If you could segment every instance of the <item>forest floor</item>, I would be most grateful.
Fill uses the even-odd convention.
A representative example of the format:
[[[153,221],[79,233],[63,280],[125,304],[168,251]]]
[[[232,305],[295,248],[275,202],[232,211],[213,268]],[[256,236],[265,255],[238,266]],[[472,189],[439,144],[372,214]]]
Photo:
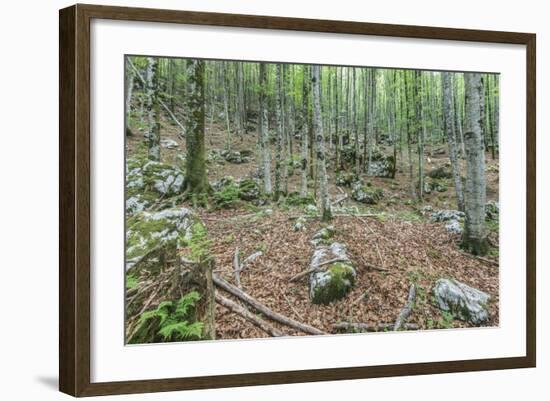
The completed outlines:
[[[307,219],[305,231],[293,231],[294,217],[304,214],[303,208],[272,204],[257,207],[243,201],[230,209],[197,209],[207,228],[212,244],[211,249],[215,262],[215,271],[229,282],[234,283],[232,261],[236,247],[243,258],[257,251],[264,253],[241,272],[242,290],[275,311],[330,333],[335,333],[333,325],[340,322],[366,323],[370,324],[393,323],[406,302],[410,284],[417,285],[416,307],[407,322],[418,324],[420,329],[471,327],[468,323],[450,318],[434,306],[431,291],[438,278],[453,278],[487,293],[491,296],[487,326],[499,326],[499,312],[498,225],[490,228],[491,253],[488,257],[493,263],[478,259],[461,251],[459,247],[460,235],[447,232],[443,223],[432,223],[424,208],[429,205],[435,210],[456,208],[454,189],[450,181],[448,191],[426,194],[422,202],[411,199],[407,160],[400,160],[398,156],[396,179],[364,177],[369,183],[384,190],[384,199],[377,205],[369,206],[356,202],[349,197],[343,202],[343,206],[357,206],[360,213],[374,216],[338,216],[331,223],[335,229],[334,240],[344,243],[357,272],[356,285],[345,298],[327,305],[315,305],[310,302],[307,279],[291,282],[290,278],[308,268],[314,249],[310,239],[323,225],[316,219]],[[217,338],[224,339],[268,337],[268,335],[241,317],[217,304],[216,316]],[[258,169],[254,157],[250,162],[241,164],[209,164],[208,178],[212,183],[224,176],[239,178],[252,175]],[[177,129],[164,122],[161,138],[177,141],[177,149],[162,149],[162,160],[169,163],[174,161],[178,153],[185,151],[185,141],[177,135]],[[498,200],[498,159],[493,161],[488,153],[487,158],[487,200]],[[227,135],[221,126],[206,124],[206,149],[224,149]],[[447,153],[431,156],[426,152],[425,173],[449,163]],[[247,135],[242,138],[234,138],[232,146],[235,150],[255,150],[257,136]],[[332,202],[349,190],[334,185],[333,168],[329,168],[329,192]],[[300,172],[297,168],[289,179],[289,190],[299,190]],[[132,153],[143,137],[137,134],[127,139],[128,153]],[[270,321],[288,336],[305,334]],[[300,152],[297,140],[294,145],[294,153]],[[435,147],[446,149],[446,144]],[[238,302],[237,298],[224,294]]]

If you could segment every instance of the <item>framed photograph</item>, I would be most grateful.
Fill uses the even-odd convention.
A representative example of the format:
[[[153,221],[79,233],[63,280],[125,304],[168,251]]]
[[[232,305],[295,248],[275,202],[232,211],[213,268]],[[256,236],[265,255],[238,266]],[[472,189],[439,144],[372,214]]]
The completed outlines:
[[[534,367],[536,359],[535,268],[535,34],[86,5],[75,5],[60,11],[60,391],[76,396],[132,393]]]

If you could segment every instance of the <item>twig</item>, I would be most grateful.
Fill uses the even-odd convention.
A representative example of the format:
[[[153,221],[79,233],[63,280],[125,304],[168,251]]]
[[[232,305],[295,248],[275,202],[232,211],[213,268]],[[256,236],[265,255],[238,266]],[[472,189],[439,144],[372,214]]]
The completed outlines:
[[[459,252],[462,253],[464,255],[478,260],[498,267],[499,266],[499,262],[479,256],[471,254],[464,252]]]
[[[365,290],[362,294],[351,303],[352,306],[357,304],[367,297],[370,291],[370,287],[369,289]]]
[[[286,295],[281,289],[280,291],[281,293],[288,305],[294,313],[299,319],[304,320],[303,316],[296,310]]]
[[[239,272],[243,271],[246,266],[250,263],[257,259],[259,257],[263,255],[263,253],[262,251],[258,251],[250,255],[246,258],[243,261],[240,265],[239,270]]]
[[[382,256],[378,245],[377,242],[374,242],[374,244],[376,248],[377,252],[381,262],[382,268],[386,267],[385,266],[384,260]]]
[[[396,331],[401,329],[406,320],[411,314],[415,299],[416,295],[416,288],[415,284],[411,284],[408,297],[407,302],[396,320],[393,330]]]

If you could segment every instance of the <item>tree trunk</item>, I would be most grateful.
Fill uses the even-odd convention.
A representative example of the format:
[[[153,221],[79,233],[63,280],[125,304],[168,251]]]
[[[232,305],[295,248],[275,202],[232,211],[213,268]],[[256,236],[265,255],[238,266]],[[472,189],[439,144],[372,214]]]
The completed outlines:
[[[126,120],[125,118],[126,128],[127,133],[129,128],[128,129],[129,123],[128,125],[131,109],[131,104],[133,92],[134,82],[134,77],[135,75],[133,70],[129,68],[127,63],[126,74],[126,85],[125,112]]]
[[[302,101],[303,105],[302,114],[301,146],[301,182],[300,193],[302,197],[306,197],[308,191],[307,187],[308,153],[308,137],[309,131],[308,127],[309,103],[309,87],[308,83],[309,79],[309,70],[307,66],[303,66],[303,82]]]
[[[485,156],[481,125],[481,102],[482,92],[481,75],[477,73],[465,73],[465,126],[464,137],[466,154],[465,212],[466,216],[462,244],[463,248],[475,255],[485,255],[488,250],[488,245],[485,230],[485,211],[486,193],[485,170]]]
[[[313,111],[314,115],[313,120],[313,125],[316,144],[317,173],[320,185],[320,203],[322,220],[327,221],[331,219],[331,208],[328,191],[328,184],[325,159],[326,155],[320,103],[320,67],[317,65],[312,65],[312,82],[313,104]]]
[[[275,166],[274,198],[277,202],[281,192],[281,173],[282,153],[284,133],[284,118],[282,112],[281,76],[281,64],[276,64],[276,84],[275,93],[277,134],[276,143]]]
[[[148,159],[156,161],[160,161],[160,123],[159,100],[159,83],[157,59],[153,57],[149,57],[147,66],[147,101],[146,105],[148,118],[148,132],[147,136],[148,148]]]
[[[186,161],[186,188],[193,194],[202,194],[207,192],[209,186],[206,173],[205,154],[205,142],[204,129],[205,117],[204,113],[205,109],[204,100],[204,61],[195,59],[187,59],[186,64],[187,81],[186,84],[186,117],[185,121],[186,135],[186,146],[187,150]]]
[[[444,124],[448,144],[449,148],[449,152],[453,175],[457,200],[458,209],[464,212],[464,202],[460,166],[457,154],[456,136],[455,135],[453,118],[452,113],[452,100],[451,77],[451,73],[447,72],[442,72],[443,102]]]
[[[260,144],[263,168],[263,184],[264,182],[263,190],[265,195],[271,195],[272,191],[271,178],[271,154],[269,144],[268,119],[267,80],[267,65],[264,63],[260,63]]]

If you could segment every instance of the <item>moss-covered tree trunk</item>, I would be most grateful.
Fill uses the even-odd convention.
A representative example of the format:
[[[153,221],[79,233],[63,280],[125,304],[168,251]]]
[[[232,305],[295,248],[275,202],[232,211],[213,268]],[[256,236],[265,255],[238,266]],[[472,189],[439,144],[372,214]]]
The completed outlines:
[[[187,75],[185,105],[186,115],[185,125],[186,127],[186,147],[187,151],[186,160],[186,187],[192,195],[202,194],[208,191],[208,181],[206,173],[205,156],[205,149],[204,124],[205,120],[204,89],[204,61],[194,59],[190,59],[186,61],[186,71]]]
[[[160,118],[159,95],[159,83],[157,59],[153,57],[149,57],[147,60],[146,83],[146,107],[148,122],[147,140],[148,150],[148,159],[156,161],[160,161]]]
[[[464,138],[466,154],[465,212],[466,218],[462,241],[463,248],[476,255],[483,255],[487,253],[488,247],[485,229],[485,212],[486,192],[485,169],[485,148],[482,135],[481,120],[481,104],[482,90],[481,75],[477,73],[465,73],[465,121]]]
[[[464,211],[464,204],[461,175],[457,149],[455,130],[455,126],[452,113],[453,99],[451,83],[451,73],[447,72],[442,72],[443,101],[444,123],[444,128],[446,133],[449,150],[449,154],[451,163],[458,208],[460,211]]]
[[[320,67],[317,65],[312,65],[312,78],[313,110],[313,129],[315,137],[316,145],[317,173],[319,183],[321,212],[323,221],[327,221],[332,218],[330,201],[328,191],[328,183],[326,167],[326,154],[322,121],[320,99]]]

